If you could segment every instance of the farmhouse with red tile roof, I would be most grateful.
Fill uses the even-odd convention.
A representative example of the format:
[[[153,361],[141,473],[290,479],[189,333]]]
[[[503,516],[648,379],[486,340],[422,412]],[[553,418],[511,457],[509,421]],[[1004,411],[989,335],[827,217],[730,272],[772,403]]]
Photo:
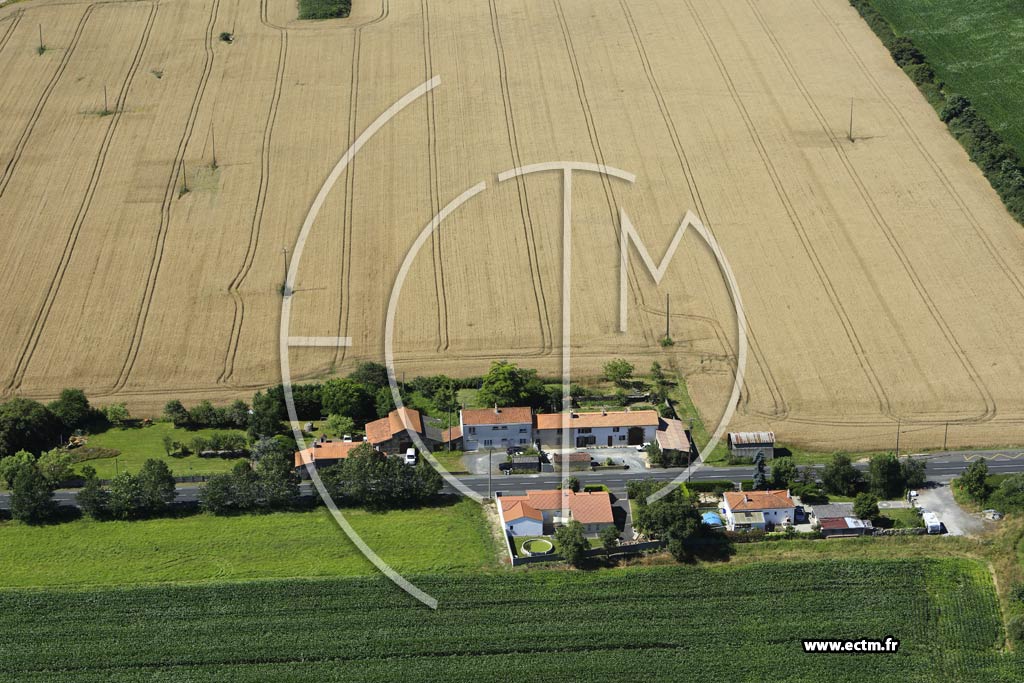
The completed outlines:
[[[572,520],[580,522],[588,535],[595,535],[604,528],[614,524],[610,495],[605,491],[576,493],[570,490],[556,490],[530,490],[523,496],[499,496],[497,500],[503,528],[512,536],[536,536],[544,534],[545,530]],[[569,518],[562,519],[563,501],[568,508]]]

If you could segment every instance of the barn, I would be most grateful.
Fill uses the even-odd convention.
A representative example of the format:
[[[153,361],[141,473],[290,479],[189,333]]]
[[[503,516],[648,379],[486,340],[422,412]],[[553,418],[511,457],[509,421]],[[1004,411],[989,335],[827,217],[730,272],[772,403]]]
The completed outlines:
[[[771,460],[774,454],[775,434],[771,431],[762,431],[760,432],[729,432],[727,439],[730,453],[735,457],[753,460],[760,452],[766,460]]]

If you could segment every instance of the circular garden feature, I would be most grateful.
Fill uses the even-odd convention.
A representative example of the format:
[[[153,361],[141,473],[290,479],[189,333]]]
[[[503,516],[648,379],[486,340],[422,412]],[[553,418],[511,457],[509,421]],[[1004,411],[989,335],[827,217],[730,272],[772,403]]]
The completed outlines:
[[[553,550],[553,545],[550,541],[543,539],[536,538],[525,541],[522,545],[522,549],[527,556],[541,555],[550,554]]]

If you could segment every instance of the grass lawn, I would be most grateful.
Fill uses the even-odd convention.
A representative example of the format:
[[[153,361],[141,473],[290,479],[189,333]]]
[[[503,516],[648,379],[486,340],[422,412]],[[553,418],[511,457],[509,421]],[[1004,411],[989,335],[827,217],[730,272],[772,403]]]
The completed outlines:
[[[676,410],[679,417],[684,422],[692,418],[692,429],[691,434],[698,450],[702,450],[710,440],[711,435],[689,394],[684,377],[678,372],[672,373],[666,372],[666,376],[674,373],[675,385],[670,387],[669,396],[676,404]],[[729,454],[724,437],[705,458],[705,463],[720,465],[724,464]]]
[[[463,451],[451,451],[437,450],[432,453],[433,457],[438,460],[443,467],[451,474],[467,474],[469,473],[462,459],[463,455]]]
[[[197,436],[208,437],[215,432],[244,433],[238,430],[217,430],[211,429],[189,430],[176,428],[170,423],[158,422],[146,427],[119,429],[115,428],[88,437],[88,446],[115,449],[121,452],[116,458],[94,459],[77,464],[75,470],[79,472],[84,465],[89,465],[96,469],[98,476],[103,479],[111,479],[119,472],[138,472],[146,459],[154,458],[166,461],[174,474],[184,476],[228,471],[239,459],[204,458],[194,455],[183,457],[168,457],[163,446],[163,436],[169,436],[174,440],[187,444]]]
[[[32,527],[13,522],[0,523],[0,587],[118,585],[160,582],[194,582],[264,578],[353,576],[374,574],[376,570],[355,548],[325,509],[311,511],[220,517],[203,514],[189,517],[130,522],[99,522],[84,520],[44,527]],[[495,548],[480,505],[462,498],[455,504],[413,510],[372,513],[361,510],[344,510],[344,514],[363,539],[399,572],[446,572],[495,567]]]
[[[923,526],[921,516],[913,509],[903,508],[882,509],[882,517],[887,518],[893,521],[892,528],[913,528]]]

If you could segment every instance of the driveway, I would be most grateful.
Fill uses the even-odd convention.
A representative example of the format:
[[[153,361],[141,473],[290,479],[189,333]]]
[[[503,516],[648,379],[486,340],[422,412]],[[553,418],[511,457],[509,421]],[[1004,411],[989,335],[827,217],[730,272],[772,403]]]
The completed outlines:
[[[953,535],[972,535],[982,532],[985,527],[984,522],[980,517],[969,514],[962,509],[954,500],[951,489],[947,484],[936,488],[919,490],[918,504],[923,510],[935,513],[944,525],[948,534]]]

